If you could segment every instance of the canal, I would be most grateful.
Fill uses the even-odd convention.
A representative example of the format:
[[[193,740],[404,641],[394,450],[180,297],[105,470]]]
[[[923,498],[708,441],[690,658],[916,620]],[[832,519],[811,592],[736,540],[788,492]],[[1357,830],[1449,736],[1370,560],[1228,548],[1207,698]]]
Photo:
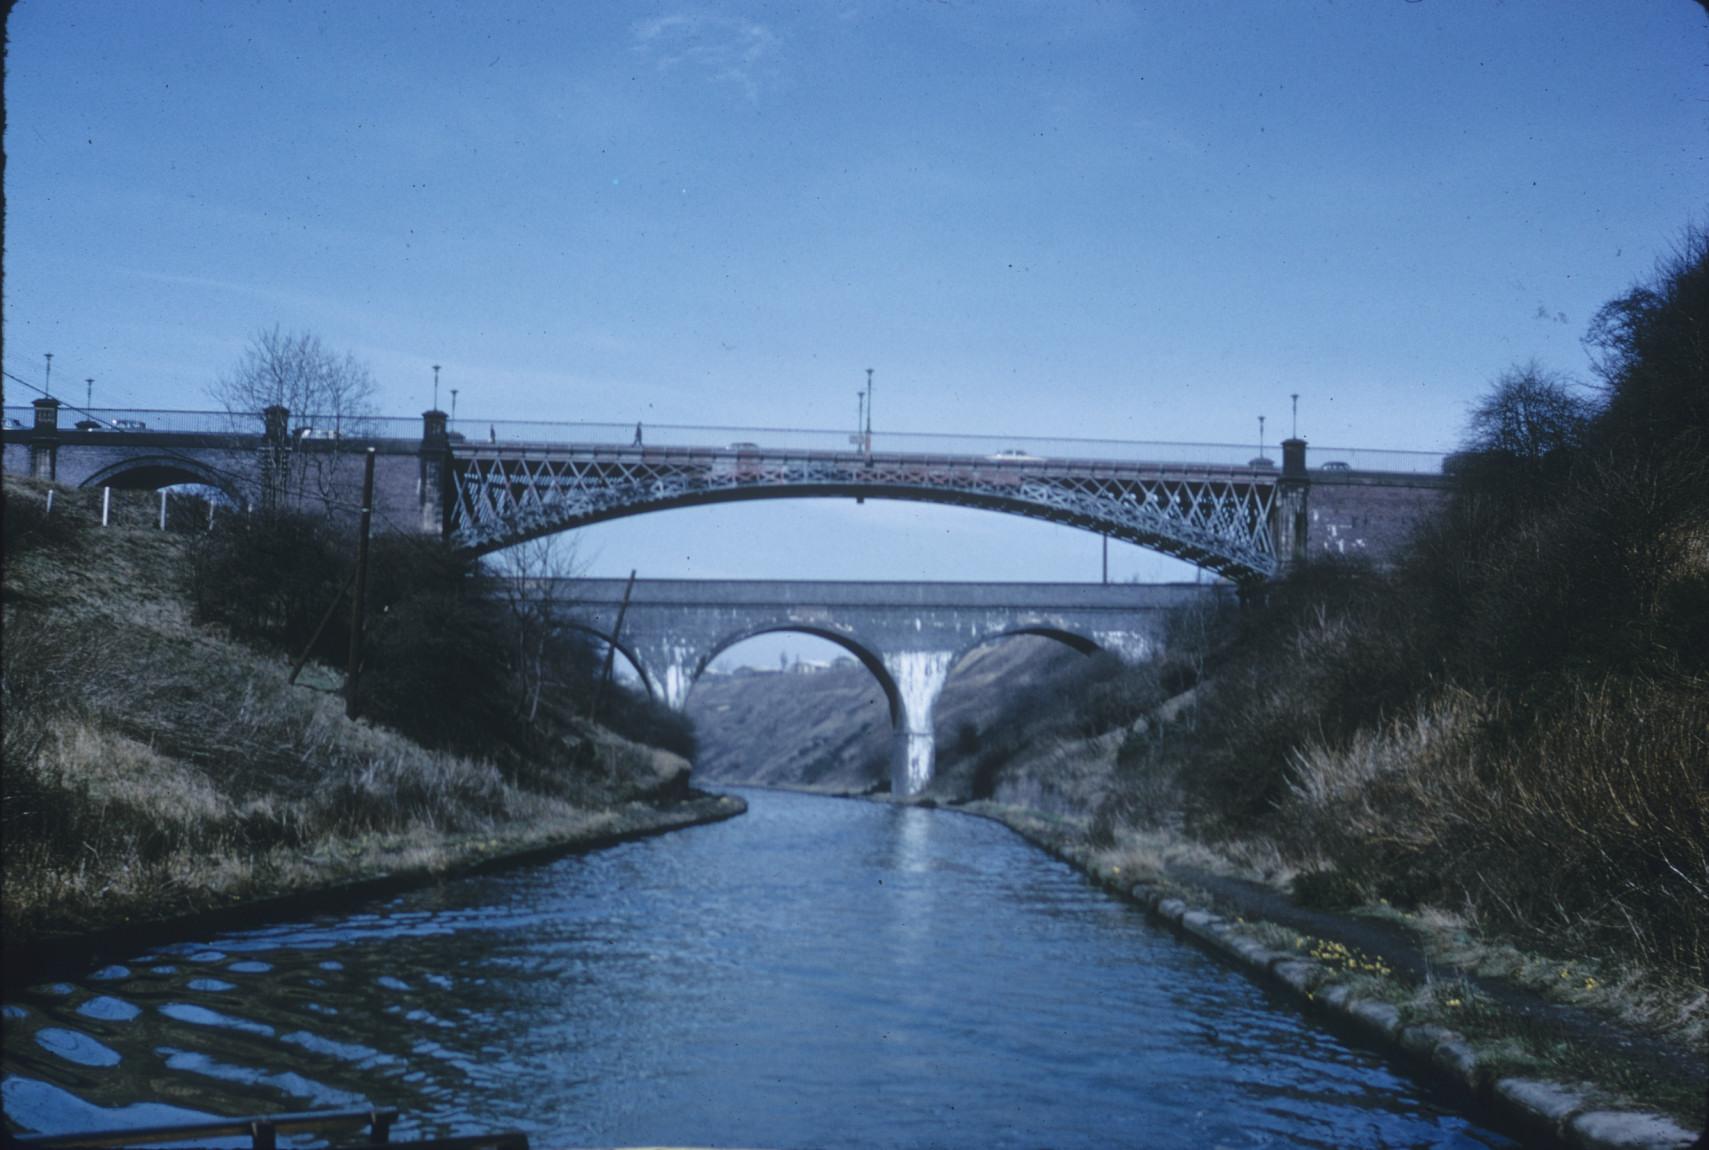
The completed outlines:
[[[670,1143],[786,1147],[1511,1146],[1384,1062],[1311,1025],[1294,1009],[994,824],[958,814],[768,792],[747,792],[748,816],[526,869],[462,880],[311,919],[186,942],[71,980],[9,991],[5,1004],[3,1106],[14,1129],[61,1130],[322,1106],[395,1105],[407,1112],[396,1137],[521,1127],[539,1147]]]

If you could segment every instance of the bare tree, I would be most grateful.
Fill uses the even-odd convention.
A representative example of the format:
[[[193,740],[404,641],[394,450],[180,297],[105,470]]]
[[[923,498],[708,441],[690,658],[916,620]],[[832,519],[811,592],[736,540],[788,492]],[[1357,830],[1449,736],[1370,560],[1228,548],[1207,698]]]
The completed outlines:
[[[342,356],[326,348],[316,334],[283,331],[277,325],[253,335],[237,363],[210,387],[211,397],[225,408],[235,423],[250,432],[261,413],[272,406],[287,409],[292,423],[287,444],[274,446],[263,472],[263,503],[282,493],[300,502],[312,493],[329,509],[355,468],[352,453],[340,450],[341,439],[363,433],[375,413],[375,384],[368,366],[347,353]]]
[[[1471,412],[1467,447],[1475,451],[1489,453],[1530,464],[1539,463],[1556,451],[1580,446],[1595,408],[1573,390],[1566,381],[1531,362],[1507,371],[1497,380],[1493,389]]]
[[[532,725],[538,713],[541,695],[569,638],[569,611],[574,601],[574,581],[586,570],[573,541],[559,535],[548,535],[501,550],[491,558],[492,571],[510,613],[512,659],[526,720]]]

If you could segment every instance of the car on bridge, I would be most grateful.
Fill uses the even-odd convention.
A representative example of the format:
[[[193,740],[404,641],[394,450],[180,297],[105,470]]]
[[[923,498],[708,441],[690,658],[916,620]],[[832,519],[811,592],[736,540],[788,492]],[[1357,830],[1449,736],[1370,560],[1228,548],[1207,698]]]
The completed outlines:
[[[145,421],[134,419],[114,419],[110,425],[113,430],[125,432],[145,431],[147,426]]]
[[[990,461],[1007,462],[1045,462],[1045,457],[1039,456],[1018,448],[1009,448],[993,453],[987,457]]]
[[[1350,470],[1350,464],[1344,461],[1329,461],[1322,464],[1320,469],[1324,471],[1332,471],[1345,472]]]

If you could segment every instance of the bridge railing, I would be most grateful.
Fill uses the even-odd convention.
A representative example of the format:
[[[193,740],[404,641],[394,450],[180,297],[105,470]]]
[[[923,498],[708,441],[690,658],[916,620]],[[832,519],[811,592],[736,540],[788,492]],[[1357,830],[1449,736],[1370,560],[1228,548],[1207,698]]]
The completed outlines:
[[[766,450],[800,450],[834,452],[871,451],[883,453],[1049,460],[1093,459],[1144,462],[1174,462],[1244,467],[1260,456],[1257,445],[1012,435],[1002,436],[917,432],[875,432],[867,439],[846,430],[776,427],[645,424],[641,428],[644,445],[727,449],[751,446]],[[633,423],[528,421],[459,419],[450,428],[470,442],[495,442],[502,445],[531,444],[633,444],[636,428]],[[1307,456],[1313,466],[1329,460],[1344,462],[1352,469],[1439,474],[1445,453],[1311,446]],[[1281,451],[1278,445],[1268,445],[1261,456],[1279,463]]]
[[[1051,460],[1102,460],[1244,466],[1261,457],[1280,463],[1280,445],[1198,443],[1083,437],[1002,436],[878,430],[865,439],[852,431],[785,427],[696,425],[643,423],[641,431],[645,445],[727,449],[746,447],[833,452],[866,451],[908,454]],[[465,416],[449,424],[453,438],[473,443],[494,442],[502,445],[633,444],[637,425],[617,422],[492,420]],[[59,417],[62,430],[73,430],[78,420],[93,419],[109,430],[140,430],[192,433],[261,433],[261,414],[159,409],[77,408],[68,404]],[[1327,464],[1345,464],[1349,469],[1423,474],[1441,473],[1445,453],[1312,445],[1308,446],[1308,465],[1315,470]],[[344,425],[343,437],[421,438],[422,418],[383,416]],[[33,410],[27,405],[5,406],[6,429],[27,429],[33,425]],[[329,435],[333,420],[312,414],[291,416],[292,432],[310,428]]]

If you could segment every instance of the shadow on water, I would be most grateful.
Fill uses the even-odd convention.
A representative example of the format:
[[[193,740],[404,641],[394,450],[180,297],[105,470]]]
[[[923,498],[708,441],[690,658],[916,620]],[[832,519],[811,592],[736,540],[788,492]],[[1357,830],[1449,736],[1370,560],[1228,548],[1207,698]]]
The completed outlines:
[[[342,912],[155,949],[82,979],[11,991],[5,1004],[3,1100],[8,1121],[25,1130],[60,1130],[319,1106],[394,1105],[406,1112],[398,1136],[519,1127],[552,1144],[696,1143],[789,1146],[1508,1146],[1372,1056],[1352,1048],[995,825],[956,814],[752,791],[748,817],[519,871],[471,877]]]

